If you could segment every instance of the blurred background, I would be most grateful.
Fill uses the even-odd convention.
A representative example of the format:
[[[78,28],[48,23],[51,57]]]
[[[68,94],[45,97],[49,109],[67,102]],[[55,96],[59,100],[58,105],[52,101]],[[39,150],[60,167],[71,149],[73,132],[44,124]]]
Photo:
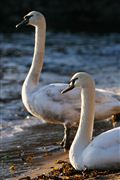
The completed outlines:
[[[23,82],[31,65],[34,47],[34,29],[29,26],[21,28],[16,30],[15,25],[19,23],[28,12],[34,10],[42,12],[45,16],[47,24],[46,44],[43,69],[40,78],[40,83],[41,87],[50,83],[62,82],[64,83],[68,82],[71,76],[78,71],[84,71],[90,73],[93,77],[96,83],[96,88],[103,88],[111,91],[120,94],[120,33],[120,1],[108,0],[90,0],[59,0],[5,0],[0,2],[1,11],[0,12],[0,67],[0,101],[1,117],[0,125],[1,137],[0,156],[1,160],[0,171],[0,179],[11,178],[25,172],[30,169],[34,169],[40,165],[40,161],[42,157],[60,147],[58,143],[62,140],[63,134],[63,127],[59,125],[46,125],[46,123],[33,117],[27,112],[22,103],[21,96],[21,90]]]
[[[45,15],[47,22],[47,26],[49,30],[62,31],[70,31],[77,32],[82,31],[105,32],[109,32],[113,31],[118,32],[120,31],[120,2],[119,0],[113,1],[115,0],[103,0],[99,1],[93,0],[89,1],[89,0],[56,0],[34,0],[36,1],[30,0],[15,0],[7,1],[9,0],[5,0],[0,2],[1,6],[0,17],[1,26],[0,27],[0,31],[8,32],[13,31],[15,31],[14,28],[15,25],[23,15],[28,13],[28,12],[32,10],[36,10],[41,12]]]

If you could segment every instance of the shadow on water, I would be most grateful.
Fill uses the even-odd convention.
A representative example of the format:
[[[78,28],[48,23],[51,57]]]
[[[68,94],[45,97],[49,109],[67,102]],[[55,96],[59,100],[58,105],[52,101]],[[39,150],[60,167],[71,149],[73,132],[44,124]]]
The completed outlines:
[[[0,38],[1,70],[0,68],[1,82],[0,104],[1,112],[1,123],[0,127],[1,131],[1,146],[0,150],[1,164],[0,170],[1,172],[1,177],[8,178],[12,176],[16,176],[21,173],[24,173],[28,168],[35,169],[40,163],[40,159],[46,154],[59,148],[58,141],[59,143],[63,136],[63,127],[59,125],[48,125],[30,116],[30,118],[24,118],[29,116],[24,107],[21,100],[21,87],[32,61],[34,42],[34,34],[14,34],[7,36],[0,34]],[[113,90],[119,93],[120,91],[120,85],[118,81],[120,77],[120,34],[115,34],[103,35],[103,36],[83,34],[78,35],[59,33],[58,34],[47,32],[47,38],[44,65],[40,81],[41,86],[54,82],[68,82],[71,75],[78,71],[85,71],[92,74],[96,82],[97,87],[99,87]],[[10,168],[14,163],[13,171],[12,173]]]

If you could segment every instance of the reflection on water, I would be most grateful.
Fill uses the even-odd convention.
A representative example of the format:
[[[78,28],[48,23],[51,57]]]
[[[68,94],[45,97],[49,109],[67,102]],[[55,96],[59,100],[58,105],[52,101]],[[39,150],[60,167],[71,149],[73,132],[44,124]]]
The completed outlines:
[[[0,127],[1,131],[1,142],[0,155],[2,159],[2,166],[0,169],[4,177],[10,177],[9,167],[13,162],[17,168],[15,174],[22,173],[31,167],[22,160],[21,156],[21,152],[24,152],[25,156],[34,153],[34,163],[32,163],[32,169],[39,165],[36,159],[41,158],[43,154],[59,147],[56,143],[62,139],[63,133],[63,127],[56,125],[47,125],[43,122],[31,117],[27,120],[26,116],[30,115],[26,111],[21,101],[21,87],[32,61],[34,42],[34,34],[18,34],[14,34],[7,36],[0,34],[0,41],[1,67],[0,71],[1,81],[0,105],[1,111],[1,123]],[[97,87],[112,89],[119,93],[120,87],[118,81],[120,77],[120,34],[101,35],[103,36],[83,34],[77,35],[58,33],[60,34],[48,33],[47,38],[44,65],[40,81],[41,85],[48,84],[52,82],[67,82],[71,76],[73,74],[78,71],[85,71],[92,74],[96,82]]]

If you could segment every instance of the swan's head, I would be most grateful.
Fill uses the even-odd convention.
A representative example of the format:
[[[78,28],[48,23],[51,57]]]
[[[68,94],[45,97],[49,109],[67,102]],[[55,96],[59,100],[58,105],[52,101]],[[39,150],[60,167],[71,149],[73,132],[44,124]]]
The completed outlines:
[[[76,87],[83,88],[88,88],[92,85],[93,87],[94,83],[94,82],[89,74],[84,72],[79,72],[74,75],[73,76],[70,81],[68,87],[66,88],[61,92],[62,94],[67,92],[68,91],[69,91]]]
[[[41,24],[41,22],[42,24],[44,20],[44,16],[40,13],[36,11],[32,11],[30,12],[26,15],[24,16],[23,21],[16,25],[16,27],[18,27],[24,25],[25,25],[40,26]]]

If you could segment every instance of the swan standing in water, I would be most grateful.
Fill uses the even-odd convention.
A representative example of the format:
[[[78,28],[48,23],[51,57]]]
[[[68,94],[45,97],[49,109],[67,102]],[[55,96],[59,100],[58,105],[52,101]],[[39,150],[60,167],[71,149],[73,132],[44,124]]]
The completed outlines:
[[[69,154],[69,158],[72,165],[76,170],[82,170],[86,168],[91,169],[105,169],[120,168],[120,127],[107,131],[99,135],[93,140],[92,139],[94,121],[95,107],[95,86],[94,82],[89,74],[82,72],[78,73],[76,73],[72,78],[68,87],[61,92],[64,93],[74,88],[75,87],[80,87],[81,89],[81,113],[79,125],[77,132],[70,148]]]
[[[68,84],[57,84],[59,83],[54,84],[50,84],[43,87],[40,87],[39,80],[40,74],[43,66],[43,62],[45,45],[46,26],[46,22],[44,17],[41,13],[34,11],[32,11],[25,16],[23,21],[17,25],[15,26],[17,27],[23,25],[31,25],[35,27],[35,43],[33,59],[31,67],[22,87],[22,99],[23,103],[28,111],[33,115],[39,119],[43,119],[47,122],[59,124],[63,124],[65,129],[64,136],[62,143],[65,148],[70,145],[69,144],[69,133],[70,127],[74,124],[79,121],[80,103],[79,99],[80,95],[78,90],[74,90],[74,91],[69,93],[62,96],[60,95],[61,90],[65,88]],[[117,98],[118,97],[113,94],[103,90],[96,90],[96,108],[95,119],[97,120],[101,120],[112,116],[120,112],[120,103],[117,99]]]

